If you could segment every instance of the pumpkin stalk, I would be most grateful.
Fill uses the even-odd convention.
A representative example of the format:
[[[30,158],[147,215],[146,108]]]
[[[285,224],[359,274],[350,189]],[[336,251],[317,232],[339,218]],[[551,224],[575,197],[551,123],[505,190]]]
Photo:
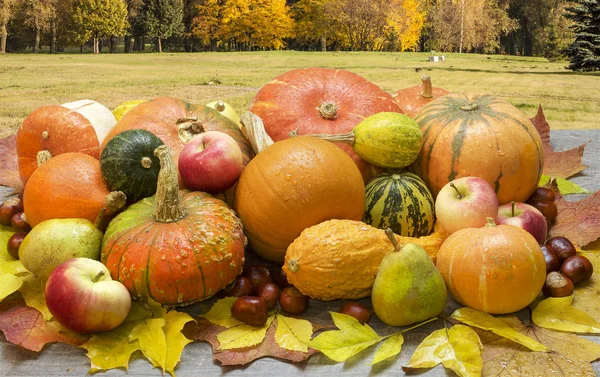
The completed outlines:
[[[334,102],[328,101],[323,103],[316,109],[320,112],[319,113],[324,119],[331,120],[335,119],[337,116],[337,106]]]
[[[454,183],[450,182],[450,186],[455,190],[458,196],[458,199],[463,199],[463,196],[455,185]]]
[[[477,103],[469,103],[460,107],[461,110],[469,112],[472,111],[477,110],[479,106],[478,105]]]
[[[393,245],[395,253],[396,252],[397,252],[401,249],[401,245],[396,238],[393,232],[390,228],[387,228],[385,231],[386,236],[387,236]]]
[[[489,217],[486,218],[486,223],[485,227],[496,227],[496,224],[493,218]]]
[[[432,98],[433,96],[432,90],[432,85],[430,76],[423,74],[421,78],[422,82],[422,91],[420,95],[425,98]]]
[[[301,136],[309,136],[318,138],[332,142],[341,142],[353,146],[355,141],[355,135],[353,131],[342,134],[305,134]],[[288,135],[291,137],[295,137],[300,136],[298,133],[298,129],[290,131]]]
[[[170,153],[168,146],[162,145],[155,149],[154,155],[159,158],[161,168],[158,177],[157,189],[155,197],[155,208],[153,214],[155,220],[163,223],[174,222],[182,219],[185,215],[185,211],[183,207],[180,203],[179,194],[179,186],[178,181],[177,168]]]
[[[274,143],[273,139],[269,136],[265,130],[264,124],[260,117],[249,111],[248,111],[241,115],[242,131],[245,138],[251,143],[254,153],[257,154],[267,147]]]
[[[215,105],[215,110],[220,111],[218,112],[223,112],[225,109],[225,105],[223,101],[219,99]]]
[[[49,160],[49,159],[53,157],[51,153],[47,150],[42,150],[37,153],[36,158],[37,163],[38,167],[45,162]]]
[[[178,135],[181,141],[185,144],[195,136],[204,132],[206,132],[201,122],[196,118],[183,118],[176,121],[177,126],[178,124]]]
[[[103,208],[100,211],[93,224],[98,229],[103,232],[104,232],[111,218],[119,211],[125,207],[127,198],[123,192],[119,191],[113,191],[106,196]]]
[[[148,169],[152,167],[152,160],[148,157],[143,157],[141,160],[141,164],[144,168]]]

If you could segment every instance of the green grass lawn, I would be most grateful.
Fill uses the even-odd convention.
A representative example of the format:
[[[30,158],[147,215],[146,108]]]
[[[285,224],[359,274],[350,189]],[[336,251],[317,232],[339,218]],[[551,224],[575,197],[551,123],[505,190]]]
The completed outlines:
[[[125,100],[170,96],[178,97],[193,103],[204,103],[220,98],[230,103],[240,112],[245,111],[257,90],[275,76],[295,68],[317,66],[346,69],[359,74],[374,82],[390,93],[419,83],[421,74],[426,73],[432,76],[433,84],[455,92],[474,91],[502,96],[531,116],[535,114],[538,104],[543,105],[552,129],[600,129],[600,74],[573,73],[565,69],[566,62],[549,62],[543,58],[457,54],[447,54],[444,63],[430,63],[426,61],[429,53],[316,52],[277,51],[279,52],[140,54],[103,54],[96,56],[85,54],[36,55],[30,54],[8,54],[0,57],[0,137],[13,133],[30,111],[40,106],[67,102],[87,98],[97,100],[112,109]]]

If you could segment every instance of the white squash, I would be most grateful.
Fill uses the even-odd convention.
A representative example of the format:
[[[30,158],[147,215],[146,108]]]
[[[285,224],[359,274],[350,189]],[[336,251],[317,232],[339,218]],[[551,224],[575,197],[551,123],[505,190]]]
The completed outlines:
[[[111,110],[96,101],[90,100],[80,100],[60,105],[62,106],[75,111],[79,113],[89,120],[95,130],[100,145],[102,144],[104,139],[112,128],[116,125],[117,121]]]

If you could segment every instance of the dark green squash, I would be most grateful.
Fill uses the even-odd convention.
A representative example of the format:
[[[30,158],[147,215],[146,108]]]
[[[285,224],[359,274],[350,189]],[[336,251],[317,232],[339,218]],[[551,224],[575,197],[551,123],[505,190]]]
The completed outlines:
[[[429,235],[433,230],[435,214],[434,209],[434,201],[431,193],[425,184],[417,175],[407,172],[394,172],[384,172],[373,179],[367,184],[365,189],[366,201],[363,221],[375,227],[382,229],[390,228],[395,233],[401,236],[418,237]]]
[[[121,132],[111,139],[101,153],[100,166],[103,179],[110,191],[123,191],[127,197],[128,202],[132,203],[155,194],[157,187],[158,174],[160,170],[160,160],[153,154],[156,148],[165,143],[151,132],[141,129],[134,129]]]

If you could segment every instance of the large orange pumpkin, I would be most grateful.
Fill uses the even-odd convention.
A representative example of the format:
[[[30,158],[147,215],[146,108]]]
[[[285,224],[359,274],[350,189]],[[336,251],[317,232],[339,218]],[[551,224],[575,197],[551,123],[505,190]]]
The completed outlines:
[[[361,121],[371,115],[381,112],[403,112],[391,96],[376,85],[354,73],[343,70],[324,68],[307,68],[293,70],[276,77],[258,91],[249,110],[263,119],[266,132],[276,141],[287,139],[290,131],[297,130],[299,135],[310,134],[340,134],[350,132]],[[349,145],[341,143],[336,144],[349,154],[357,164],[366,183],[375,173],[369,164],[358,157]]]
[[[155,152],[161,163],[156,195],[142,200],[132,205],[112,220],[104,236],[101,258],[110,271],[112,277],[125,285],[135,299],[146,300],[150,298],[164,305],[185,305],[208,298],[230,283],[242,270],[246,241],[241,222],[226,204],[206,193],[178,190],[177,169],[166,146],[159,146]]]
[[[300,234],[304,229],[330,219],[341,219],[360,220],[364,211],[365,195],[363,180],[357,167],[346,153],[327,141],[307,136],[302,136],[274,143],[262,151],[247,165],[239,179],[234,204],[234,208],[242,221],[251,247],[261,256],[272,261],[282,262],[287,248]]]
[[[519,110],[505,100],[493,96],[470,94],[451,94],[441,97],[427,105],[414,117],[423,132],[423,147],[412,168],[425,182],[435,197],[444,185],[456,178],[468,176],[475,176],[483,178],[495,188],[500,204],[511,202],[525,202],[537,186],[542,173],[544,157],[544,151],[539,134],[529,119]]]
[[[51,158],[34,171],[25,187],[23,198],[26,217],[32,227],[45,220],[57,218],[84,218],[94,222],[104,206],[109,191],[102,178],[99,160],[80,152],[61,154]]]
[[[24,121],[17,131],[16,144],[19,172],[24,185],[26,184],[30,177],[42,162],[53,156],[70,152],[79,152],[87,154],[97,159],[99,158],[99,142],[95,129],[88,119],[78,112],[62,106],[53,105],[39,108],[33,111]]]
[[[496,226],[490,217],[488,224],[481,228],[470,228],[459,230],[446,239],[437,255],[436,266],[441,273],[449,290],[457,302],[477,310],[494,314],[502,314],[511,313],[522,309],[531,303],[538,295],[544,285],[546,274],[545,260],[539,244],[531,234],[518,227],[507,225]]]

